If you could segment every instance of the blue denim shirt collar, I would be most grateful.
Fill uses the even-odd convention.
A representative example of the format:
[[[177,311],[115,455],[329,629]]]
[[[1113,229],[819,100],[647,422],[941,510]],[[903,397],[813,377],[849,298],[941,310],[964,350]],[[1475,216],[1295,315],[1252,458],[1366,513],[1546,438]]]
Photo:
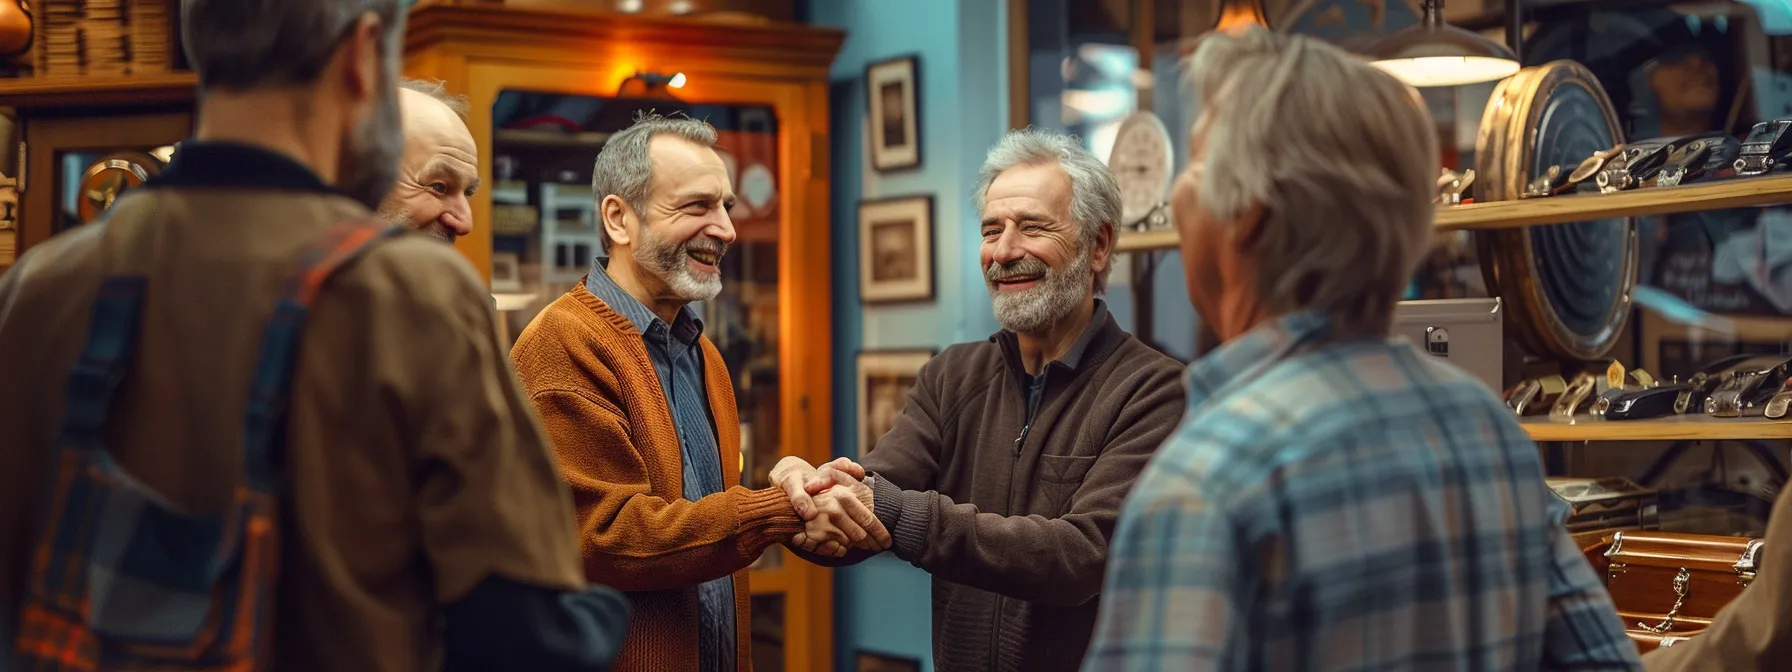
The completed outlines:
[[[695,341],[703,332],[704,324],[695,311],[688,305],[681,308],[672,325],[668,325],[641,302],[621,288],[607,273],[608,256],[595,257],[585,281],[586,289],[630,321],[643,334],[650,337],[668,334],[679,342],[687,345]]]

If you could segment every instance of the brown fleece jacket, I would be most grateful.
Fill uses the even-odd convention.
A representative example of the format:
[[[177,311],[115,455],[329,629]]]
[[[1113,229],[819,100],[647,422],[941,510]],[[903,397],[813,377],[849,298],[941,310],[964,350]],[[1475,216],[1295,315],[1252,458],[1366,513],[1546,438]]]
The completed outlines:
[[[586,577],[592,582],[628,592],[634,615],[615,669],[679,672],[698,669],[698,584],[733,574],[739,671],[751,669],[748,566],[769,545],[786,541],[804,527],[780,489],[749,490],[739,485],[739,422],[731,379],[719,352],[707,338],[702,339],[708,393],[727,490],[694,502],[682,499],[681,449],[672,414],[640,332],[624,317],[587,290],[582,282],[551,304],[522,332],[510,355],[525,389],[549,436],[573,495]]]
[[[860,461],[872,480],[875,513],[893,537],[892,554],[932,574],[934,668],[1011,672],[1074,672],[1080,668],[1094,631],[1110,536],[1132,485],[1159,446],[1178,425],[1186,402],[1180,364],[1123,331],[1098,299],[1088,327],[1066,354],[1042,367],[1037,394],[1021,361],[1017,336],[1004,330],[984,342],[953,345],[924,365],[897,422]],[[833,567],[863,560],[869,554],[858,550],[843,559],[801,556]]]

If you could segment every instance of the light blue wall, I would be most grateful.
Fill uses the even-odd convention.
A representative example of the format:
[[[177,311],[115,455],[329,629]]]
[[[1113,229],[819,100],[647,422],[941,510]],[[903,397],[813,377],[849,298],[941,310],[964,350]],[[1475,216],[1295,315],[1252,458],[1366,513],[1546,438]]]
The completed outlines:
[[[1005,3],[988,0],[828,0],[813,3],[812,23],[845,29],[849,35],[832,69],[833,194],[834,363],[836,454],[849,455],[856,451],[856,358],[861,349],[942,348],[948,344],[985,338],[997,329],[977,266],[976,211],[969,198],[984,152],[1006,129]],[[927,574],[887,554],[836,573],[836,649],[840,670],[851,670],[854,651],[871,650],[920,659],[928,671],[931,667],[930,583]],[[858,299],[859,271],[857,207],[861,200],[921,194],[934,196],[936,299],[927,303],[865,307]],[[921,167],[881,174],[868,166],[864,74],[867,64],[905,54],[919,55]]]

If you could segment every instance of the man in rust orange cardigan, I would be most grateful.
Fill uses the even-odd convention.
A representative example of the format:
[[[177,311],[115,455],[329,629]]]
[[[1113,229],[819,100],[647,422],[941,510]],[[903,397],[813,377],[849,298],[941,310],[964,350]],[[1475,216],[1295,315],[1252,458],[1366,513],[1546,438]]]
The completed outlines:
[[[596,259],[586,279],[546,308],[521,334],[511,354],[520,378],[551,439],[573,494],[588,579],[628,592],[635,613],[616,669],[661,672],[750,670],[747,567],[767,546],[802,538],[833,540],[832,549],[887,547],[890,538],[871,511],[869,487],[842,487],[793,503],[782,489],[750,490],[739,486],[739,424],[731,379],[718,350],[702,335],[703,325],[688,303],[714,298],[721,289],[719,265],[735,235],[728,211],[734,199],[727,170],[715,151],[716,131],[701,121],[648,115],[610,138],[594,164],[593,186],[608,259]]]

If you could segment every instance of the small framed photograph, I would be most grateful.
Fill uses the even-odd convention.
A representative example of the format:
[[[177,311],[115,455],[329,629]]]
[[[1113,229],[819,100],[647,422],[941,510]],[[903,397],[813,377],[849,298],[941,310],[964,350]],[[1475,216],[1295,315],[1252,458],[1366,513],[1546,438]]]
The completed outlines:
[[[932,196],[912,196],[862,202],[859,209],[861,260],[861,299],[867,303],[878,303],[929,300],[934,294]]]
[[[868,65],[866,76],[872,165],[880,171],[919,167],[921,161],[919,132],[920,126],[918,107],[918,55],[906,55]]]
[[[920,660],[914,658],[900,657],[882,653],[861,650],[855,653],[855,672],[919,672],[921,668]]]
[[[858,431],[859,441],[857,457],[861,458],[872,450],[880,439],[892,429],[906,404],[911,389],[917,384],[919,371],[936,353],[930,350],[861,351],[857,363]]]

